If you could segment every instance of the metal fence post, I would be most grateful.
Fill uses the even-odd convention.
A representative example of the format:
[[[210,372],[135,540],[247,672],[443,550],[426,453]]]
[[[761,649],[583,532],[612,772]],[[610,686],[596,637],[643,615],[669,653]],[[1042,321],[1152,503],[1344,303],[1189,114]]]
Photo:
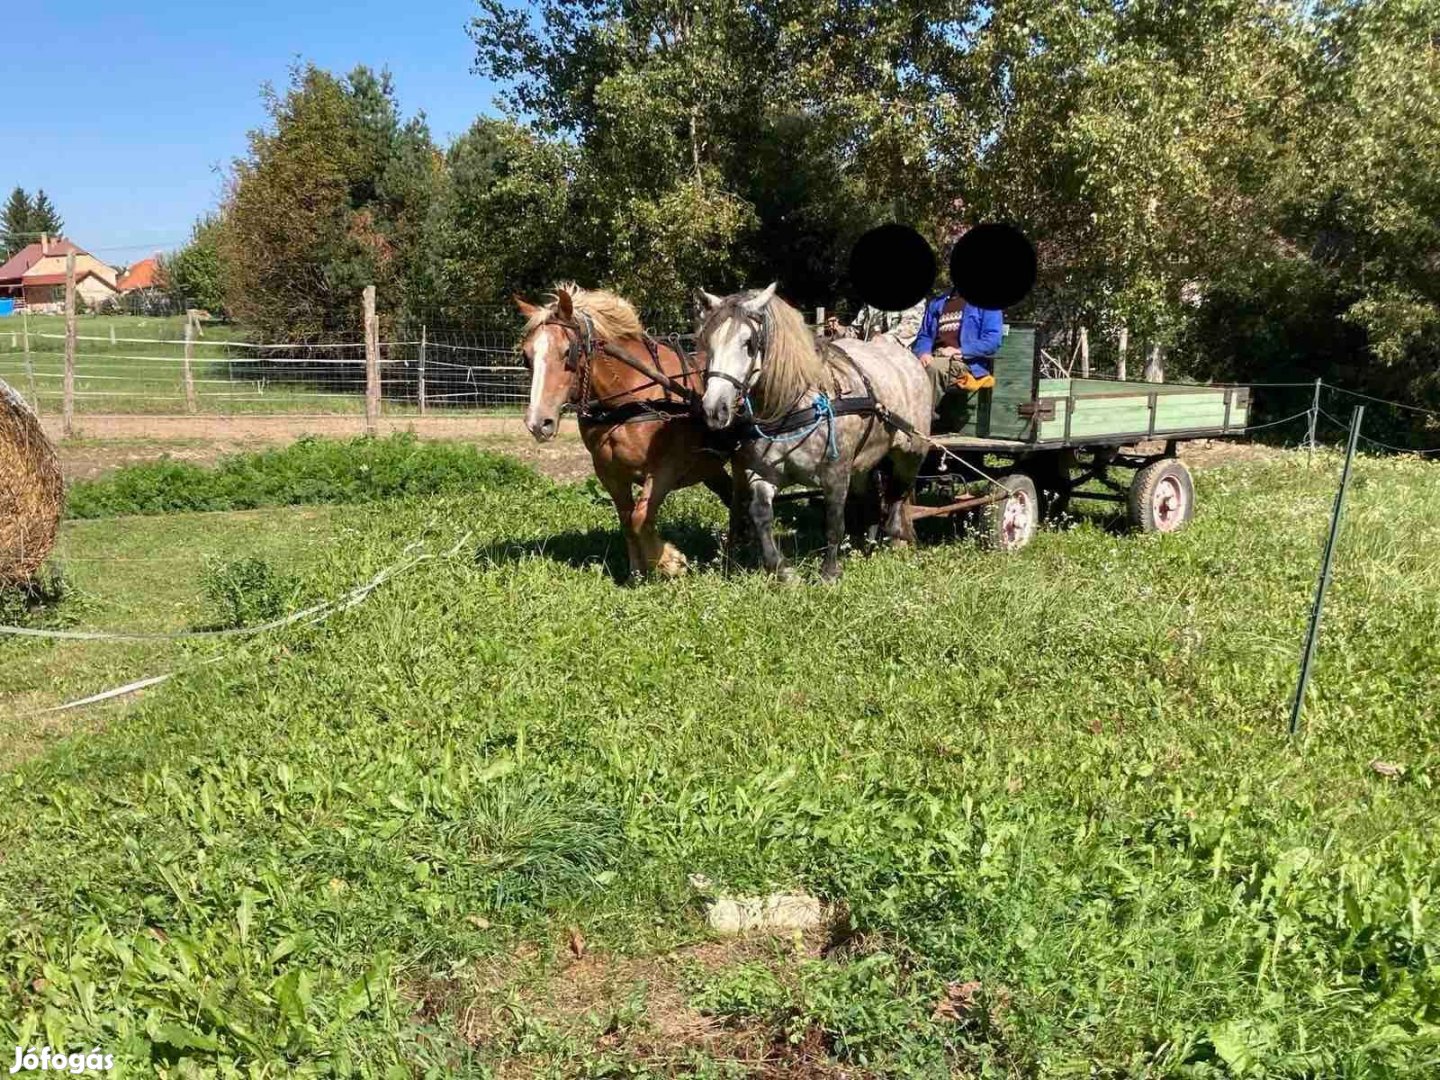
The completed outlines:
[[[1288,731],[1292,737],[1298,732],[1301,713],[1315,655],[1325,597],[1332,575],[1332,564],[1340,528],[1343,509],[1364,414],[1363,404],[1354,410],[1340,486],[1335,498],[1328,536],[1323,556],[1321,572],[1314,599],[1302,660],[1298,684],[1293,702]]]
[[[376,302],[375,285],[365,286],[362,299],[366,366],[366,430],[369,435],[377,435],[381,393],[379,364],[378,321],[375,310]]]
[[[419,412],[421,416],[426,415],[427,409],[426,369],[427,351],[427,327],[423,324],[419,349],[418,364],[418,400]]]
[[[28,327],[28,307],[22,309],[22,332],[24,364],[33,410],[38,418],[41,414],[41,403],[38,394],[31,352],[30,334]]]
[[[76,322],[76,280],[75,255],[73,251],[66,255],[65,307],[65,361],[63,387],[62,428],[63,435],[67,438],[73,436],[74,387],[77,331]]]
[[[1306,445],[1307,449],[1307,466],[1310,462],[1317,444],[1317,427],[1320,405],[1320,401],[1322,386],[1322,380],[1318,378],[1315,381],[1312,405],[1309,415],[1309,421]]]

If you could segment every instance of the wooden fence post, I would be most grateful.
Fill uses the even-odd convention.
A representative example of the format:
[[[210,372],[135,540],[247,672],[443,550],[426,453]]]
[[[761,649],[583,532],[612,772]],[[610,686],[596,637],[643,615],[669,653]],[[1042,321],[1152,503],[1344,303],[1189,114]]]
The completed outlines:
[[[65,361],[63,387],[62,432],[66,438],[73,436],[74,388],[77,328],[76,323],[76,278],[75,255],[73,251],[66,255],[65,307]]]
[[[195,309],[187,309],[184,330],[184,344],[182,365],[183,381],[187,412],[194,415],[198,410],[192,367],[196,314]]]
[[[419,412],[421,416],[426,415],[427,409],[426,369],[427,349],[427,327],[422,324],[422,334],[419,348],[418,371],[418,398]]]
[[[22,310],[22,333],[24,364],[33,410],[38,418],[41,414],[41,403],[38,395],[31,351],[30,336],[28,326],[28,308]]]
[[[1079,347],[1082,378],[1090,378],[1090,353],[1087,327],[1081,325],[1079,333]]]
[[[363,312],[366,365],[366,433],[373,436],[377,434],[381,392],[378,335],[378,321],[375,310],[376,302],[375,285],[365,287],[363,294]]]
[[[1117,367],[1117,379],[1124,381],[1127,375],[1128,327],[1121,327],[1119,331]]]
[[[1163,355],[1163,348],[1157,344],[1152,344],[1143,371],[1143,379],[1148,382],[1159,383],[1164,382]]]

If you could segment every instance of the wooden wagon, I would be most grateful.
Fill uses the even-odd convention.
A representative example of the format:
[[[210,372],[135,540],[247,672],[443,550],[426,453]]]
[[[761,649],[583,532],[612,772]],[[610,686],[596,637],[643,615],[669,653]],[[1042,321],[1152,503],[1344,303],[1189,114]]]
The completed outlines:
[[[1131,525],[1142,531],[1174,532],[1193,516],[1195,496],[1191,473],[1176,455],[1180,441],[1243,434],[1248,420],[1249,388],[1155,383],[1107,379],[1046,377],[1034,326],[1009,325],[994,364],[995,388],[974,393],[946,395],[935,440],[945,448],[931,451],[921,475],[914,518],[978,512],[984,541],[1009,551],[1028,544],[1043,517],[1062,513],[1075,498],[1124,503]],[[991,479],[979,492],[972,486]]]

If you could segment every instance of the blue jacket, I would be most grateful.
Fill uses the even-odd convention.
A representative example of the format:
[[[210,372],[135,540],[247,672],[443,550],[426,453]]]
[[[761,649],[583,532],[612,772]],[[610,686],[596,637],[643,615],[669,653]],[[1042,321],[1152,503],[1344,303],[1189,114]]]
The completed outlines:
[[[960,338],[960,352],[976,376],[992,374],[992,358],[1000,347],[1003,337],[1003,312],[996,309],[983,309],[967,303],[963,311]],[[952,293],[946,292],[932,299],[927,305],[919,333],[912,346],[912,351],[918,356],[933,352],[938,335],[940,314]]]

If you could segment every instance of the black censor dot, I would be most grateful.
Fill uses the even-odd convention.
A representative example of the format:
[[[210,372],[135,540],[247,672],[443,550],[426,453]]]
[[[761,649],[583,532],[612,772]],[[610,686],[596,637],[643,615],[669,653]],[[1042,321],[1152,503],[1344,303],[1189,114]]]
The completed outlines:
[[[867,231],[854,243],[849,262],[849,277],[856,294],[864,303],[882,311],[901,311],[928,297],[934,283],[938,269],[936,257],[927,241],[915,230],[897,223],[890,223]]]
[[[1018,229],[1004,223],[988,222],[971,228],[954,244],[949,263],[951,280],[955,290],[971,304],[981,308],[1004,309],[1017,304],[1027,296],[1036,281],[1037,261],[1034,247]]]

